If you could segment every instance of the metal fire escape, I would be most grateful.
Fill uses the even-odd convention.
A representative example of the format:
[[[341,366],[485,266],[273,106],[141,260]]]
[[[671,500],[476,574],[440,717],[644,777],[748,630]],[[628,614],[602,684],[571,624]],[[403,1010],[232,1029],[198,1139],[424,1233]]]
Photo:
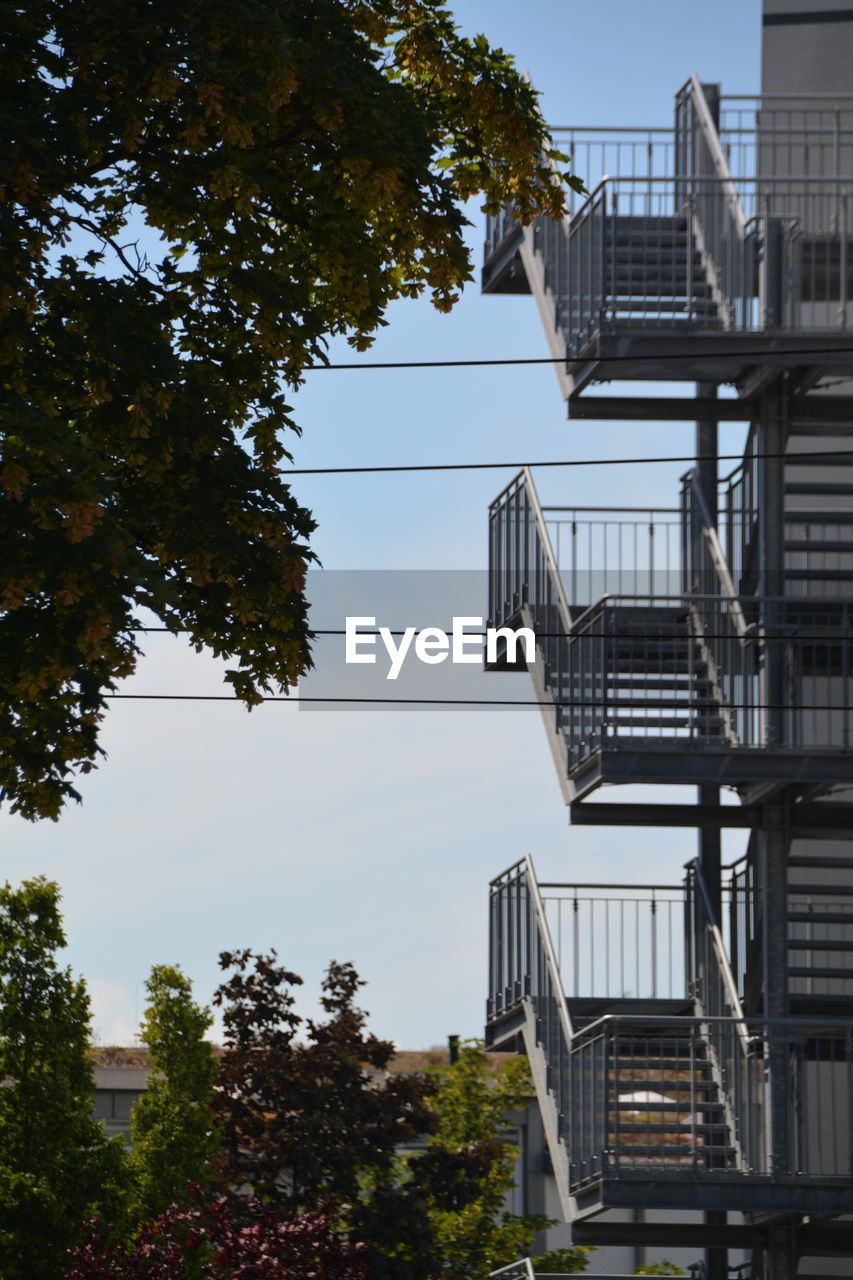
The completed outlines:
[[[508,210],[488,222],[483,287],[489,293],[534,293],[572,418],[695,421],[697,460],[671,510],[543,507],[525,470],[495,499],[490,512],[490,626],[532,627],[538,652],[530,671],[572,823],[694,827],[700,849],[683,887],[539,886],[528,859],[493,881],[488,1037],[493,1047],[523,1045],[530,1059],[563,1208],[578,1241],[685,1240],[685,1225],[615,1223],[609,1209],[701,1210],[689,1239],[709,1246],[709,1275],[726,1275],[725,1247],[750,1248],[755,1280],[788,1280],[813,1255],[852,1259],[853,1171],[853,383],[853,97],[730,99],[693,77],[677,95],[674,131],[636,131],[625,141],[604,130],[569,137],[575,172],[606,174],[569,217],[522,227]],[[695,805],[616,804],[589,799],[602,785],[687,783],[698,791]],[[693,382],[695,396],[589,396],[594,383]],[[730,475],[717,477],[717,423],[749,423],[744,457]],[[747,852],[732,867],[720,867],[720,830],[731,825],[750,830]],[[722,787],[733,789],[741,804],[720,804]]]

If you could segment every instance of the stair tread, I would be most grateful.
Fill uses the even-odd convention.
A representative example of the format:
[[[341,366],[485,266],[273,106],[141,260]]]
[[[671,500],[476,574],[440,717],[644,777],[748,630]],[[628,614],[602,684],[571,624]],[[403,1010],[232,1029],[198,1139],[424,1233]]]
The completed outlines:
[[[806,883],[789,882],[788,887],[789,897],[804,896],[853,896],[853,885],[840,885],[836,883],[822,884],[808,882]]]
[[[829,524],[848,525],[853,523],[853,515],[845,509],[814,509],[808,510],[790,509],[785,512],[785,524]]]
[[[788,921],[792,923],[804,923],[828,925],[832,924],[853,925],[853,912],[849,913],[818,912],[810,911],[795,911],[788,911]]]
[[[660,1160],[683,1160],[697,1156],[705,1158],[712,1156],[717,1158],[734,1156],[734,1147],[693,1147],[686,1143],[672,1143],[670,1147],[665,1143],[644,1144],[624,1143],[620,1142],[616,1149],[620,1156],[651,1156],[656,1157]]]
[[[655,1092],[664,1092],[670,1094],[684,1093],[689,1095],[696,1092],[716,1092],[716,1086],[713,1080],[706,1078],[687,1080],[650,1079],[646,1077],[640,1079],[618,1080],[619,1093],[650,1091],[653,1087]],[[720,1105],[714,1102],[709,1102],[705,1105]]]
[[[837,481],[824,482],[808,481],[787,481],[784,487],[786,493],[793,495],[802,495],[813,494],[818,495],[841,496],[853,495],[853,483],[848,483]]]
[[[641,1104],[636,1101],[620,1101],[616,1104],[619,1110],[631,1111],[636,1112],[644,1108],[643,1114],[673,1113],[682,1114],[686,1109],[718,1114],[721,1109],[721,1103],[714,1101],[697,1100],[689,1104],[689,1100],[665,1102],[649,1101]],[[659,1082],[665,1085],[666,1082]]]
[[[793,553],[839,553],[850,554],[853,550],[853,541],[836,541],[825,539],[785,539],[785,551]]]
[[[695,1133],[705,1135],[727,1135],[727,1127],[724,1123],[710,1124],[687,1121],[681,1123],[669,1122],[660,1122],[624,1121],[620,1118],[618,1122],[618,1132],[629,1134],[671,1134],[679,1136]]]
[[[851,568],[805,568],[801,569],[785,567],[784,574],[786,578],[816,581],[820,580],[835,581],[849,581],[851,577]]]
[[[635,716],[606,714],[601,723],[610,728],[637,728],[648,727],[671,728],[693,728],[698,718],[693,716],[680,717],[663,715],[658,717],[653,717],[643,714]],[[715,720],[720,724],[719,718],[709,717],[705,722],[710,728]],[[620,710],[626,710],[624,703]]]
[[[788,939],[788,950],[799,950],[853,952],[853,941],[833,939]]]
[[[788,977],[799,978],[853,980],[853,967],[847,968],[814,967],[810,966],[788,966]]]
[[[829,869],[841,868],[853,869],[853,857],[830,855],[819,855],[815,857],[799,856],[793,855],[788,858],[788,866],[792,868],[803,868],[814,869],[818,868]],[[853,894],[853,885],[850,890]]]

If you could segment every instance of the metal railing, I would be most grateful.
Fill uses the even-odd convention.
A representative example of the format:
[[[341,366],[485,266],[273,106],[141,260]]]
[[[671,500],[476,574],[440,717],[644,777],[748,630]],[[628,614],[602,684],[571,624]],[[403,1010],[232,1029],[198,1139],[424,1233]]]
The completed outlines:
[[[652,1031],[647,1018],[607,1017],[576,1033],[570,1055],[569,1123],[570,1187],[577,1193],[592,1182],[630,1172],[646,1171],[658,1178],[713,1180],[743,1173],[770,1181],[782,1175],[796,1175],[800,1182],[845,1182],[853,1172],[853,1142],[851,1138],[851,1100],[853,1096],[853,1024],[846,1020],[741,1020],[734,1018],[655,1018]],[[780,1168],[774,1154],[766,1096],[767,1058],[771,1036],[775,1046],[782,1045],[787,1059],[790,1099],[788,1115],[788,1168]]]
[[[853,740],[853,601],[744,596],[737,593],[694,476],[688,477],[684,490],[683,587],[673,594],[608,594],[581,612],[572,609],[530,473],[526,471],[517,476],[492,505],[490,516],[490,622],[498,627],[525,618],[535,631],[546,696],[554,700],[555,728],[565,736],[570,769],[603,746],[637,748],[643,739],[678,747],[687,742],[746,749],[850,751]]]
[[[572,617],[531,473],[525,467],[491,504],[489,520],[489,618],[494,625],[501,626],[516,619],[524,607],[528,609],[543,638],[561,640],[571,627]]]
[[[549,1086],[559,1091],[573,1031],[531,858],[527,857],[512,866],[490,884],[490,926],[489,993],[487,999],[487,1021],[492,1021],[502,1014],[519,1007],[524,999],[530,1000],[536,1020],[538,1042],[542,1045],[548,1063]]]
[[[684,886],[668,886],[541,883],[539,887],[549,931],[566,995],[578,997],[647,998],[677,998],[685,996]]]
[[[853,95],[845,94],[723,95],[720,100],[720,140],[729,167],[736,180],[754,175],[783,176],[793,173],[814,178],[853,174]]]
[[[545,526],[567,599],[572,606],[587,606],[607,593],[652,595],[659,591],[667,595],[679,589],[681,576],[681,526],[678,508],[602,507],[561,507],[547,506],[542,508]]]
[[[728,897],[728,956],[737,991],[748,1012],[750,1007],[752,993],[747,990],[747,976],[761,973],[756,950],[761,934],[760,912],[761,902],[756,890],[756,834],[752,831],[746,853],[727,868],[729,872]]]
[[[502,244],[514,233],[523,230],[522,225],[518,219],[514,217],[512,205],[501,206],[497,214],[487,214],[484,251],[486,259],[495,254]]]
[[[721,482],[718,525],[725,558],[732,579],[739,593],[749,594],[747,580],[754,576],[753,567],[757,560],[759,513],[758,495],[759,481],[755,426],[751,423],[742,460]]]
[[[569,357],[579,355],[595,335],[629,327],[709,327],[741,333],[767,330],[844,331],[853,321],[853,94],[718,99],[715,86],[703,86],[695,76],[676,95],[675,130],[630,127],[625,129],[560,129],[559,142],[592,193],[577,207],[574,192],[564,220],[537,218],[524,236],[542,261],[545,288],[554,309],[554,327],[564,336]],[[487,219],[487,259],[519,225],[507,208]]]
[[[567,1273],[545,1271],[535,1267],[535,1260],[527,1257],[491,1272],[489,1280],[564,1280]],[[589,1275],[588,1280],[637,1280],[636,1275],[597,1272]],[[700,1264],[694,1264],[687,1269],[693,1280],[703,1280],[703,1271],[699,1270]],[[670,1280],[676,1280],[676,1276],[684,1273],[672,1273]],[[666,1280],[665,1274],[662,1280]]]

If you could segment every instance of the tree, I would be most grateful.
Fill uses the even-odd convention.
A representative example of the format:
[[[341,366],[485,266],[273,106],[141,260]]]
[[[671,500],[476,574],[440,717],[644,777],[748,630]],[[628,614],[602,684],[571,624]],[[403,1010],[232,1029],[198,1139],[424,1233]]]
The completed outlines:
[[[438,1120],[430,1142],[453,1152],[479,1152],[485,1171],[475,1195],[463,1208],[449,1209],[436,1205],[431,1209],[444,1276],[449,1280],[486,1280],[490,1273],[529,1253],[533,1234],[555,1223],[543,1215],[518,1215],[506,1209],[506,1197],[515,1184],[518,1149],[506,1138],[512,1114],[526,1106],[531,1090],[528,1064],[524,1058],[508,1057],[497,1067],[488,1057],[481,1042],[474,1040],[461,1044],[457,1062],[438,1070],[438,1090],[432,1102]],[[584,1271],[590,1250],[575,1248],[547,1256],[542,1270]]]
[[[634,1274],[648,1276],[663,1276],[667,1277],[680,1276],[685,1274],[683,1270],[672,1263],[667,1259],[663,1259],[655,1263],[642,1265],[638,1267]]]
[[[123,1148],[119,1139],[109,1141],[93,1115],[92,1069],[88,1051],[89,1004],[84,982],[57,966],[55,953],[65,945],[57,886],[39,877],[14,890],[8,884],[0,890],[0,1078],[5,1082],[0,1089],[0,1272],[5,1280],[41,1280],[57,1274],[79,1219],[96,1210],[114,1218],[118,1215],[122,1181]]]
[[[244,951],[222,954],[220,964],[231,973],[213,997],[223,1011],[225,1039],[217,1091],[218,1108],[225,1135],[226,1174],[235,1185],[247,1185],[262,1203],[285,1212],[302,1212],[326,1200],[348,1205],[358,1201],[366,1175],[375,1183],[385,1182],[395,1171],[397,1145],[416,1139],[434,1123],[427,1099],[432,1086],[422,1077],[385,1074],[395,1047],[366,1031],[366,1015],[353,1002],[361,982],[351,965],[331,964],[323,981],[325,1021],[304,1020],[295,1011],[291,989],[303,980],[278,964],[275,951],[266,956]]]
[[[247,706],[295,680],[311,662],[303,582],[313,523],[277,469],[287,455],[283,433],[298,429],[286,397],[336,333],[365,349],[392,299],[429,293],[436,307],[448,309],[471,272],[459,202],[479,192],[490,210],[511,199],[521,220],[562,211],[564,194],[534,94],[502,51],[460,36],[439,0],[191,0],[27,0],[7,13],[0,65],[6,85],[0,131],[0,431],[0,620],[0,798],[27,818],[57,817],[69,796],[79,800],[74,778],[96,766],[106,696],[138,661],[136,630],[143,610],[230,662],[226,677]]]
[[[149,999],[141,1029],[143,1042],[148,1046],[150,1071],[148,1087],[133,1109],[131,1120],[132,1144],[129,1159],[131,1182],[131,1221],[137,1224],[152,1221],[171,1204],[183,1204],[185,1189],[190,1182],[205,1189],[212,1185],[222,1137],[212,1111],[213,1089],[217,1068],[211,1045],[204,1038],[213,1020],[209,1010],[193,1003],[191,981],[176,967],[155,965],[146,984]]]
[[[323,985],[324,1020],[303,1022],[295,1010],[292,989],[302,980],[278,965],[276,957],[224,952],[220,963],[231,972],[213,999],[222,1006],[226,1035],[218,1097],[226,1144],[226,1171],[233,1184],[247,1186],[263,1206],[288,1219],[333,1203],[340,1231],[364,1245],[365,1280],[433,1280],[446,1266],[449,1235],[445,1221],[490,1197],[493,1173],[502,1171],[505,1147],[478,1129],[476,1141],[459,1136],[448,1110],[444,1135],[439,1134],[440,1112],[434,1103],[440,1082],[422,1073],[404,1074],[390,1071],[395,1046],[372,1035],[355,1000],[361,982],[351,965],[331,963]],[[416,1145],[429,1138],[426,1150],[402,1160],[398,1148]]]
[[[329,1212],[308,1214],[285,1220],[253,1200],[238,1203],[233,1196],[220,1196],[208,1204],[200,1187],[189,1188],[190,1206],[170,1205],[128,1242],[106,1239],[97,1223],[86,1224],[84,1240],[73,1250],[64,1280],[272,1280],[365,1280],[361,1247],[342,1239]]]

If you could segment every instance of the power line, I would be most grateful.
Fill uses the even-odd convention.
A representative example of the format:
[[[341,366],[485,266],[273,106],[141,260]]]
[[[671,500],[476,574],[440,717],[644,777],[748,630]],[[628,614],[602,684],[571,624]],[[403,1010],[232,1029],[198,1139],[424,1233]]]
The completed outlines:
[[[277,469],[282,476],[376,473],[450,471],[568,467],[619,466],[649,464],[742,461],[745,456],[741,453],[736,454],[690,455],[677,455],[650,457],[627,457],[534,461],[513,461],[466,463],[445,463],[316,468]],[[786,459],[791,465],[798,465],[805,459],[853,458],[853,450],[833,450],[799,452],[795,454],[780,452],[765,452],[750,455],[750,460]],[[610,510],[602,506],[601,511]]]
[[[293,695],[265,695],[260,698],[260,703],[288,703],[297,706],[301,703],[336,704],[437,706],[457,705],[464,706],[520,706],[563,707],[583,709],[600,707],[602,703],[591,700],[484,699],[436,698],[322,697]],[[205,702],[225,702],[247,706],[244,700],[233,695],[189,694],[129,694],[116,693],[103,695],[106,700]],[[781,711],[796,713],[804,711],[829,711],[838,709],[826,704],[759,704],[723,702],[716,708],[703,708],[707,713],[714,710]],[[660,706],[659,710],[686,713],[692,709],[692,703],[686,700],[682,706],[674,707]],[[617,704],[611,704],[610,710],[631,710],[630,699]],[[634,707],[637,711],[655,709],[639,702]]]
[[[727,358],[764,358],[775,353],[769,349],[728,351],[718,348],[709,351],[694,350],[669,354],[603,355],[573,358],[568,356],[487,358],[360,362],[320,363],[305,366],[305,372],[326,370],[333,371],[484,367],[553,364],[568,365],[589,363],[590,358],[599,363],[638,363],[657,361]],[[845,354],[845,348],[836,346],[812,347],[785,347],[780,354],[787,355],[814,355]]]
[[[812,645],[816,643],[841,643],[850,638],[840,631],[823,634],[761,631],[753,639],[764,641],[780,641],[797,640]],[[578,639],[620,639],[620,633],[614,630],[608,631],[594,630],[547,632],[534,629],[536,639],[563,639],[569,642]],[[695,639],[708,640],[730,640],[734,638],[731,632],[722,633],[702,631],[701,636],[683,635],[673,631],[642,634],[642,639],[651,643],[659,641],[683,641],[687,643]],[[190,628],[173,629],[165,627],[138,627],[129,629],[135,633],[162,633],[177,636],[192,633]],[[311,638],[344,636],[348,633],[345,629],[318,629],[312,629]],[[358,638],[379,637],[381,630],[377,629],[359,628]],[[485,631],[465,630],[464,640],[486,639]],[[393,637],[400,637],[405,634],[406,628],[382,628]],[[443,631],[449,636],[452,632],[452,627],[442,627]]]

